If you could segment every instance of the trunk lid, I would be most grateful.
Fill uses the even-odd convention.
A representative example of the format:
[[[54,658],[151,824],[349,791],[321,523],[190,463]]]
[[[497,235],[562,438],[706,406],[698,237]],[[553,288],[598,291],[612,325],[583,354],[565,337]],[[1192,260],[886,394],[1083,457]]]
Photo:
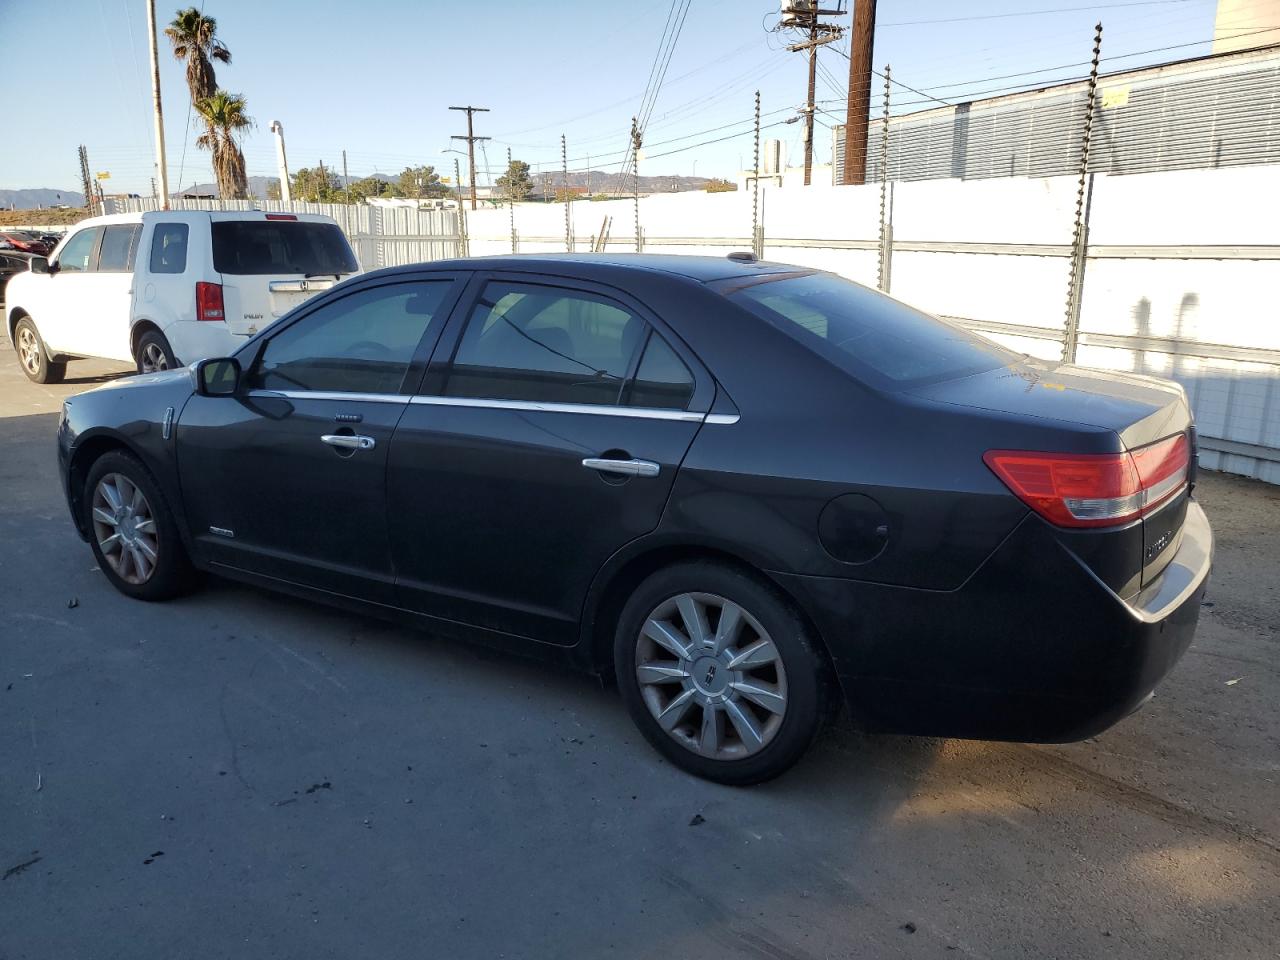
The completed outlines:
[[[1121,596],[1131,596],[1160,574],[1177,551],[1195,468],[1195,433],[1184,389],[1176,383],[1144,375],[1091,369],[1026,359],[990,371],[912,389],[911,394],[936,402],[961,405],[1002,415],[1075,424],[1114,432],[1123,451],[1136,451],[1180,434],[1186,435],[1192,457],[1184,488],[1140,519],[1112,527],[1078,530],[1060,528],[1062,540]],[[1078,453],[1094,451],[1082,450],[1054,450],[1045,452]]]

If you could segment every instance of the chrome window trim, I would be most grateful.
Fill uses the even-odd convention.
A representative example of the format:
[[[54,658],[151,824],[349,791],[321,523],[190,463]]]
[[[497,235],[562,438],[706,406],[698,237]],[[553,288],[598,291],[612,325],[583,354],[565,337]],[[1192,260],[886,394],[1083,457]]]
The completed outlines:
[[[690,422],[733,423],[738,421],[737,415],[713,414],[669,409],[602,405],[437,396],[433,395],[418,395],[411,398],[410,403],[417,405],[450,406],[473,408],[515,410],[535,412],[591,414],[605,416]]]
[[[253,397],[276,398],[280,397],[297,400],[307,399],[339,401],[341,402],[358,401],[408,404],[409,395],[372,393],[325,391],[309,391],[295,390],[285,391],[261,389],[248,390],[248,396]]]

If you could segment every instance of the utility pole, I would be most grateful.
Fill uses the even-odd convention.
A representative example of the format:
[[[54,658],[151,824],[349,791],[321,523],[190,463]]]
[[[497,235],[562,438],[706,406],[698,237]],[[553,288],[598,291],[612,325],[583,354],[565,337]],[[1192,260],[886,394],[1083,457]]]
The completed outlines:
[[[843,28],[835,24],[823,22],[821,17],[839,15],[844,11],[836,9],[822,9],[817,1],[811,5],[791,5],[783,11],[782,27],[807,31],[807,41],[787,46],[789,52],[808,51],[809,57],[807,95],[803,113],[805,129],[804,186],[810,186],[814,141],[817,51],[819,47],[839,39],[843,33]]]
[[[517,245],[514,206],[514,184],[512,172],[512,157],[511,148],[507,147],[507,154],[508,166],[506,171],[509,217],[512,250],[513,254],[517,252]]]
[[[273,120],[270,127],[271,132],[275,135],[281,200],[285,203],[291,203],[291,189],[285,147],[283,125],[277,120]]]
[[[562,178],[564,186],[565,220],[565,232],[566,252],[572,252],[573,248],[571,204],[571,197],[568,179],[567,156],[567,144],[566,137],[562,134],[561,140],[562,152]]]
[[[843,184],[865,184],[873,49],[876,8],[876,0],[854,0],[843,160]]]
[[[323,202],[324,195],[328,187],[328,182],[324,162],[321,158],[319,162],[319,178],[317,190],[316,202]]]
[[[347,160],[347,154],[345,149],[342,149],[343,182],[345,195],[347,204],[351,203],[350,196]]]
[[[451,139],[467,140],[469,163],[470,188],[471,210],[477,210],[474,144],[478,141],[485,141],[492,138],[475,136],[473,130],[473,114],[477,112],[489,112],[487,108],[468,106],[463,107],[451,106],[449,110],[465,111],[467,115],[467,135],[453,135]]]
[[[169,196],[161,95],[155,22],[155,0],[147,0],[147,12],[148,32],[152,78],[152,87],[157,174],[161,193],[161,209],[169,210]]]

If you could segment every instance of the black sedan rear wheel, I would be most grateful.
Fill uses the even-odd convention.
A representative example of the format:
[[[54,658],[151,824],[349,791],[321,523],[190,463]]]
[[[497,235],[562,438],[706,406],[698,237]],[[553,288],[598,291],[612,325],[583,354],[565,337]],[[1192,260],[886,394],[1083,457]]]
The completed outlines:
[[[799,760],[819,731],[826,714],[827,687],[822,656],[804,621],[775,589],[738,570],[710,562],[692,562],[665,568],[643,582],[624,607],[615,638],[615,667],[619,685],[634,721],[651,744],[672,762],[691,773],[723,783],[750,784],[778,776]]]

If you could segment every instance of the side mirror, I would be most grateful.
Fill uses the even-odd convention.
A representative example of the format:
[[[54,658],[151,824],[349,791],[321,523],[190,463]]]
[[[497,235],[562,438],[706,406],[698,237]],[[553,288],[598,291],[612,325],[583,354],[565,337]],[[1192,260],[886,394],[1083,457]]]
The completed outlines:
[[[47,274],[51,273],[49,260],[43,256],[34,256],[30,258],[29,265],[31,272],[41,274]]]
[[[195,365],[196,387],[197,393],[203,396],[232,396],[237,392],[241,373],[239,362],[233,358],[202,359]]]

